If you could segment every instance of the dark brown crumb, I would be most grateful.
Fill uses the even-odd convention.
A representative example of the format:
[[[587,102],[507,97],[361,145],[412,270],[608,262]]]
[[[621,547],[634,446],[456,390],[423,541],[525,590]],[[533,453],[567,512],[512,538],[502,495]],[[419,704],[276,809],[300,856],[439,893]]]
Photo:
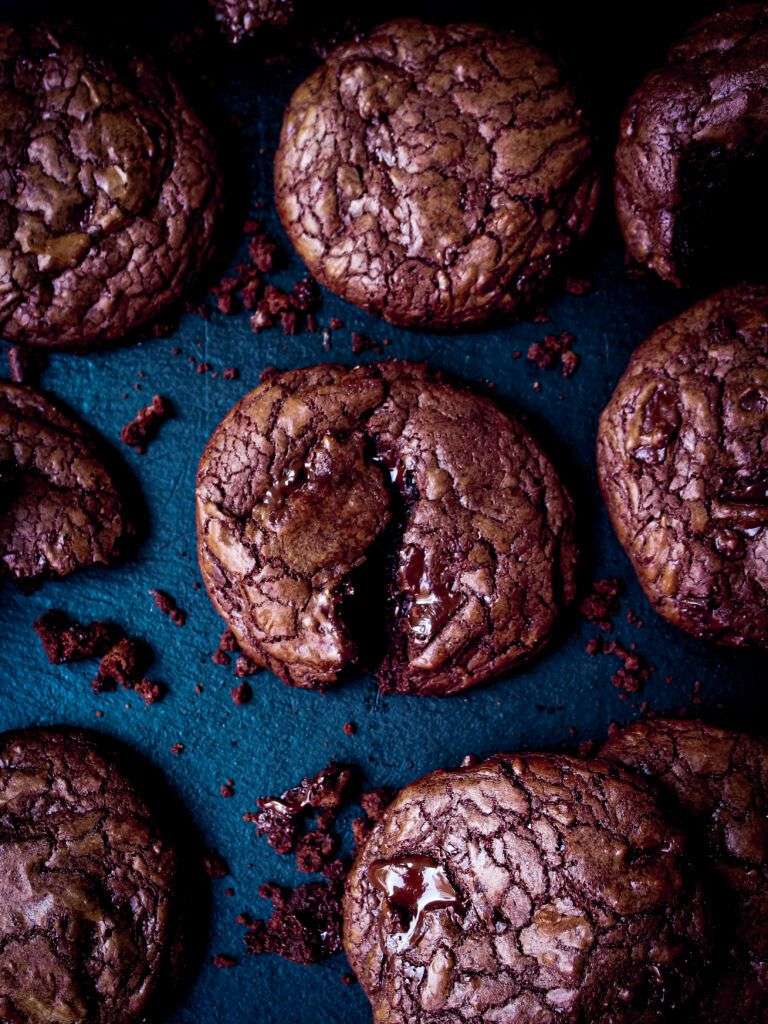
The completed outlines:
[[[247,950],[254,955],[273,953],[299,964],[317,963],[341,950],[341,899],[344,886],[339,882],[314,882],[298,886],[293,890],[270,884],[261,887],[260,895],[272,902],[272,913],[268,920],[254,920],[243,914],[240,920],[248,923],[245,943]]]
[[[356,979],[354,975],[349,972],[345,972],[341,977],[342,984],[346,986],[352,986],[356,984]]]
[[[373,827],[380,819],[384,811],[391,801],[394,795],[393,791],[386,787],[380,787],[363,794],[360,799],[360,804],[365,816],[352,821],[352,830],[355,847],[359,848],[367,838]]]
[[[181,755],[185,749],[184,743],[178,742],[171,746],[170,751],[173,754],[177,756]]]
[[[125,635],[111,647],[101,659],[97,673],[93,683],[94,692],[102,692],[115,689],[118,684],[130,689],[135,689],[151,659],[145,643]]]
[[[214,966],[220,969],[226,969],[231,968],[237,965],[238,961],[235,957],[227,954],[218,954],[212,957],[212,962]]]
[[[222,371],[222,375],[223,379],[230,381],[239,379],[239,370],[234,367],[225,367]]]
[[[333,816],[341,807],[344,799],[352,784],[354,777],[350,767],[331,763],[315,776],[303,779],[298,785],[275,797],[262,797],[257,801],[259,809],[248,818],[255,823],[257,835],[265,836],[269,845],[279,853],[286,854],[295,851],[306,814],[315,811],[330,812]]]
[[[83,624],[77,622],[62,611],[55,609],[47,612],[34,623],[33,627],[41,642],[48,660],[54,664],[59,664],[90,659],[104,655],[116,641],[120,633],[113,623],[99,621]]]
[[[234,788],[234,780],[228,779],[220,786],[220,795],[224,798],[230,798],[234,796],[235,789]]]
[[[586,652],[592,655],[600,653],[617,657],[623,664],[611,677],[611,681],[614,686],[625,694],[635,694],[641,691],[655,669],[645,660],[643,656],[633,649],[629,649],[620,642],[615,640],[605,641],[596,638],[588,643]]]
[[[149,593],[152,597],[159,610],[170,618],[172,622],[178,626],[184,626],[186,622],[186,612],[179,608],[174,598],[164,591],[157,589],[150,589]]]
[[[131,421],[122,428],[121,439],[127,445],[132,447],[140,454],[144,453],[148,444],[157,434],[162,423],[173,415],[172,405],[167,398],[155,395],[150,404],[141,409]]]
[[[343,727],[343,731],[345,735],[350,736],[354,736],[357,732],[357,727],[355,723],[350,721],[344,723]]]
[[[133,688],[145,702],[148,705],[152,705],[162,700],[166,693],[166,688],[163,683],[143,678],[136,683]]]
[[[222,665],[228,665],[230,662],[230,654],[239,650],[235,635],[228,629],[221,634],[217,650],[211,655],[211,659],[215,664]]]
[[[560,363],[563,376],[569,377],[575,372],[579,363],[579,356],[571,350],[576,337],[571,332],[565,330],[559,334],[547,334],[542,341],[531,344],[527,353],[528,360],[532,362],[540,369],[552,369]]]
[[[298,869],[305,873],[321,873],[333,858],[338,845],[336,837],[331,831],[333,818],[323,814],[317,828],[310,830],[298,839],[296,846],[296,864]]]
[[[247,682],[243,682],[231,689],[230,693],[233,703],[238,706],[244,705],[250,702],[253,696],[253,691],[251,686]]]
[[[255,660],[244,655],[240,655],[236,660],[235,669],[235,675],[239,678],[252,675],[263,669],[263,665]]]
[[[216,850],[208,850],[203,857],[203,868],[206,874],[212,879],[217,880],[228,876],[230,872],[226,860]]]
[[[619,605],[619,599],[623,589],[621,580],[614,578],[593,581],[591,592],[583,597],[579,605],[579,612],[588,621],[597,625],[604,631],[610,631],[613,627],[612,619],[618,611]]]

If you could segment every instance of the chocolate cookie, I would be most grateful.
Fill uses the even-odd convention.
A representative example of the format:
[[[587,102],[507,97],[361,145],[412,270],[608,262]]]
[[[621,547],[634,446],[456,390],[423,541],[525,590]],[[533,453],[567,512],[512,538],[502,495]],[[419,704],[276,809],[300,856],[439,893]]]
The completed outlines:
[[[324,365],[271,376],[233,408],[212,436],[202,457],[197,484],[198,556],[209,595],[234,632],[243,650],[292,684],[307,687],[329,686],[357,657],[358,643],[369,655],[378,635],[386,631],[388,652],[379,676],[385,690],[438,695],[459,691],[496,676],[538,651],[550,636],[563,603],[573,597],[575,552],[571,504],[548,460],[525,430],[487,399],[451,385],[417,364],[393,362],[348,368]]]
[[[296,0],[210,0],[216,16],[232,41],[235,45],[264,28],[282,28],[290,24],[296,15]]]
[[[666,67],[648,76],[630,100],[622,118],[616,160],[616,197],[618,217],[630,255],[666,280],[679,285],[687,278],[722,272],[736,261],[744,264],[757,257],[765,268],[764,247],[768,210],[763,196],[768,164],[768,4],[746,4],[713,15],[698,24],[670,54]]]
[[[107,563],[117,558],[128,533],[132,528],[116,482],[105,465],[97,438],[43,395],[28,387],[0,380],[0,576],[6,573],[17,579],[30,579],[46,575],[64,576],[81,567]]]
[[[404,789],[386,811],[357,858],[347,880],[344,908],[344,944],[347,956],[373,1006],[377,1024],[497,1024],[650,1024],[679,1009],[691,995],[708,955],[708,928],[702,898],[685,853],[683,837],[664,817],[643,781],[603,762],[533,754],[500,756],[475,766],[434,773]]]
[[[598,472],[603,493],[617,536],[628,553],[649,600],[661,615],[692,634],[726,644],[768,645],[768,289],[741,287],[723,291],[659,328],[634,354],[601,418],[598,439]]]
[[[707,990],[694,1019],[719,1024],[762,1024],[768,1017],[768,742],[709,726],[701,722],[660,720],[637,723],[613,735],[601,754],[652,777],[671,796],[684,815],[717,879],[718,943],[717,969],[713,986]]]
[[[597,203],[597,179],[584,120],[570,89],[549,57],[519,38],[475,25],[432,26],[412,18],[389,22],[364,39],[342,46],[295,92],[286,113],[275,167],[276,203],[286,231],[315,278],[342,297],[399,325],[437,329],[462,328],[515,312],[549,274],[563,252],[588,229]]]
[[[3,884],[0,905],[0,1019],[17,1024],[65,1024],[125,1024],[140,1019],[157,988],[169,950],[176,857],[144,802],[122,772],[120,763],[93,735],[66,729],[32,729],[0,735],[0,875]]]
[[[4,129],[0,146],[0,173],[4,184],[0,201],[0,333],[11,340],[59,348],[93,348],[122,337],[141,326],[176,299],[210,254],[215,217],[220,203],[219,179],[209,137],[171,79],[140,57],[113,64],[42,27],[24,32],[0,25],[0,78]]]

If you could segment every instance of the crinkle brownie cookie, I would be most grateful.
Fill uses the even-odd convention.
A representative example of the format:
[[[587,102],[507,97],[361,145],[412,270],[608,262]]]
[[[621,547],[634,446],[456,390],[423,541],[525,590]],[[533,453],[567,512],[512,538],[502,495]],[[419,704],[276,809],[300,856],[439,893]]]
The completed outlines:
[[[43,27],[24,32],[0,25],[0,85],[3,130],[0,142],[0,334],[11,340],[59,348],[93,348],[126,336],[180,297],[188,282],[210,255],[221,190],[209,134],[189,107],[174,81],[141,58],[128,58],[116,65]]]
[[[618,217],[631,258],[678,285],[688,278],[722,276],[735,262],[748,270],[765,269],[765,237],[768,226],[768,208],[764,190],[768,160],[768,5],[748,4],[727,9],[702,21],[671,51],[666,66],[648,76],[630,100],[622,118],[617,152],[615,187]]]
[[[386,631],[387,653],[379,675],[384,689],[421,694],[450,694],[500,674],[538,651],[551,635],[561,607],[573,596],[576,554],[571,503],[548,460],[528,433],[491,401],[443,381],[415,363],[391,362],[352,368],[324,365],[271,376],[233,408],[211,437],[201,460],[197,488],[198,555],[209,595],[234,632],[243,650],[295,686],[330,686],[362,649],[366,655]]]
[[[404,789],[386,811],[359,854],[347,880],[344,907],[344,944],[347,956],[372,1004],[376,1024],[650,1024],[675,1016],[697,986],[708,957],[708,924],[698,884],[686,855],[682,836],[662,813],[644,781],[606,763],[535,755],[502,755],[475,766],[434,773]]]
[[[275,168],[276,201],[285,229],[315,278],[342,297],[397,324],[441,330],[466,327],[514,313],[550,273],[564,252],[589,228],[597,201],[597,177],[583,116],[567,83],[549,57],[519,38],[475,25],[431,26],[412,18],[385,24],[363,40],[343,45],[295,92],[285,116]]]
[[[661,615],[694,635],[730,645],[768,645],[768,288],[741,287],[722,291],[659,328],[634,354],[601,418],[598,439],[598,472],[603,493],[617,536],[628,553],[649,600]]]
[[[104,461],[97,438],[43,395],[28,387],[0,380],[0,577],[5,573],[19,580],[49,575],[64,576],[81,567],[107,563],[117,558],[132,527],[120,491]]]
[[[176,869],[175,854],[144,802],[122,771],[121,763],[97,737],[68,729],[33,729],[0,735],[0,875],[3,879],[0,906],[0,1019],[22,1024],[129,1024],[142,1018],[162,978],[169,949]]]
[[[717,956],[713,981],[704,994],[694,1020],[716,1024],[762,1024],[768,1017],[768,745],[764,740],[691,721],[658,720],[636,723],[613,734],[601,754],[651,777],[675,802],[713,871],[717,884]]]

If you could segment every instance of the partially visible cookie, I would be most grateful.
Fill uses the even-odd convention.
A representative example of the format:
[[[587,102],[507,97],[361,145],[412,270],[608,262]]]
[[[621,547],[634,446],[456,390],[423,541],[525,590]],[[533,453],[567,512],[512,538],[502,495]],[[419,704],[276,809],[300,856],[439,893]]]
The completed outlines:
[[[368,657],[386,634],[387,654],[379,675],[383,688],[400,692],[443,695],[460,691],[503,673],[538,652],[552,634],[561,609],[573,596],[576,555],[571,502],[549,461],[529,434],[490,400],[446,382],[416,363],[390,362],[352,368],[324,365],[273,375],[232,409],[211,437],[200,463],[197,486],[198,556],[209,595],[234,632],[244,652],[296,686],[328,687],[362,654]]]
[[[433,773],[405,788],[383,814],[357,858],[347,880],[344,907],[344,947],[351,964],[370,1001],[377,1024],[637,1024],[676,1018],[706,970],[709,941],[702,896],[679,830],[664,816],[644,781],[604,762],[535,755],[502,755],[475,766]]]
[[[597,450],[600,484],[617,536],[627,552],[650,602],[662,616],[694,635],[730,645],[768,646],[768,288],[744,286],[719,292],[658,329],[635,352],[600,420]]]
[[[282,28],[290,24],[296,14],[296,0],[210,0],[217,18],[233,43],[238,44],[248,37],[256,34],[263,28]]]
[[[24,30],[0,25],[0,75],[4,129],[0,146],[0,176],[4,182],[0,204],[0,333],[8,339],[55,348],[94,348],[126,336],[178,299],[211,254],[215,221],[221,202],[219,175],[210,137],[173,80],[143,58],[129,57],[113,63],[42,26]]]
[[[683,41],[671,50],[666,66],[648,76],[629,101],[622,118],[616,158],[615,191],[618,217],[630,256],[668,281],[679,284],[698,271],[721,273],[741,257],[740,251],[755,222],[768,225],[763,186],[768,166],[768,4],[750,3],[715,13],[697,24]],[[764,230],[756,243],[759,257],[764,256]]]
[[[33,729],[0,735],[0,877],[3,883],[0,904],[0,1019],[27,1024],[130,1024],[141,1019],[157,990],[170,952],[176,871],[175,853],[141,796],[123,773],[121,762],[97,737],[70,729]]]
[[[435,26],[411,18],[386,23],[366,38],[338,47],[295,93],[286,112],[275,167],[276,202],[284,227],[303,260],[319,281],[349,301],[396,324],[440,330],[459,329],[515,313],[550,274],[568,248],[588,229],[597,203],[597,176],[582,112],[561,73],[550,58],[518,37],[475,25]]]
[[[65,576],[78,568],[115,561],[131,528],[128,513],[116,482],[105,465],[97,438],[42,394],[28,387],[0,380],[0,575],[7,574],[17,579],[32,579],[47,575]]]
[[[714,1024],[762,1024],[768,1017],[768,743],[757,738],[712,727],[698,721],[655,720],[636,723],[615,733],[603,748],[602,756],[648,775],[674,799],[718,881],[717,924],[718,955],[714,980],[708,987],[694,1020]]]

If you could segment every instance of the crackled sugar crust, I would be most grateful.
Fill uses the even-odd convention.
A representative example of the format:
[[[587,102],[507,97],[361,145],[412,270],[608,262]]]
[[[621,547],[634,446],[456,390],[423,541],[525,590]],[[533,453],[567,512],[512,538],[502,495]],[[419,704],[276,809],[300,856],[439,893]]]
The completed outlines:
[[[296,14],[296,0],[210,0],[217,18],[223,25],[233,43],[237,44],[249,36],[256,34],[260,29],[270,27],[284,27],[292,21]]]
[[[768,5],[747,4],[715,14],[699,23],[670,54],[666,67],[648,76],[631,98],[622,117],[616,160],[615,192],[618,216],[630,256],[672,283],[681,284],[682,269],[675,250],[675,234],[680,210],[685,201],[680,179],[683,157],[692,144],[716,145],[731,153],[746,145],[768,141]]]
[[[649,600],[660,614],[692,634],[730,645],[768,645],[768,289],[741,287],[718,293],[660,328],[637,349],[601,418],[598,439],[598,469],[601,486],[618,538],[628,553]]]
[[[768,744],[763,740],[692,721],[659,720],[634,724],[612,736],[600,754],[649,776],[676,800],[698,840],[699,848],[711,865],[718,887],[718,959],[712,987],[706,990],[693,1020],[718,1024],[761,1024],[768,1016]]]
[[[175,856],[152,820],[146,806],[95,739],[77,731],[34,729],[0,736],[0,1018],[30,1024],[128,1024],[140,1018],[156,988],[168,944],[170,904],[175,877]]]
[[[398,324],[446,329],[480,323],[500,314],[512,314],[549,273],[561,254],[589,227],[597,200],[597,179],[582,115],[558,69],[547,56],[518,38],[473,25],[434,26],[408,18],[384,25],[364,40],[341,46],[294,94],[285,117],[275,168],[276,201],[285,229],[315,278],[343,297]]]
[[[245,651],[295,686],[331,685],[356,656],[356,640],[366,647],[366,635],[352,636],[344,603],[355,568],[364,574],[374,541],[386,542],[391,558],[390,580],[368,580],[368,587],[390,587],[395,613],[388,656],[379,676],[385,689],[444,695],[493,677],[538,650],[550,635],[562,604],[573,596],[575,552],[571,504],[552,467],[530,436],[490,401],[435,378],[421,365],[392,362],[359,367],[319,366],[273,376],[234,407],[210,439],[200,465],[197,489],[198,554],[208,592]],[[372,637],[384,631],[385,622],[365,623]]]
[[[376,1024],[649,1024],[674,1011],[689,997],[706,961],[708,941],[701,900],[680,833],[666,821],[643,780],[600,761],[586,763],[556,755],[501,755],[482,764],[451,771],[437,771],[403,790],[378,823],[348,875],[344,905],[344,947],[371,1004]],[[391,870],[420,856],[442,873],[440,893],[455,894],[451,906],[440,906],[433,892],[415,925],[375,884],[384,864]]]
[[[220,194],[215,160],[208,134],[187,105],[174,82],[138,57],[116,67],[42,27],[25,33],[0,25],[0,84],[3,119],[0,165],[5,183],[0,200],[0,332],[8,339],[53,347],[89,348],[120,338],[146,322],[176,298],[209,255]]]
[[[63,576],[81,567],[114,561],[130,528],[124,504],[116,484],[102,460],[97,441],[83,427],[34,389],[0,380],[0,575],[7,573],[20,580],[47,575]]]

